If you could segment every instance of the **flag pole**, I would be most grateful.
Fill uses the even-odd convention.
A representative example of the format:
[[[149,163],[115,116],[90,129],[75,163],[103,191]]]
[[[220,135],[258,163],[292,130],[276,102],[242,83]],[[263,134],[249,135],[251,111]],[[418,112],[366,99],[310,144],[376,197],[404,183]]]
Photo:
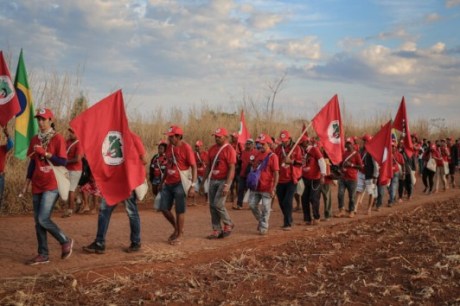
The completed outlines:
[[[299,143],[301,139],[307,132],[308,128],[312,125],[312,121],[310,121],[310,123],[305,128],[302,132],[301,135],[300,135],[295,143],[286,157],[289,158],[290,158],[291,155],[296,147]]]

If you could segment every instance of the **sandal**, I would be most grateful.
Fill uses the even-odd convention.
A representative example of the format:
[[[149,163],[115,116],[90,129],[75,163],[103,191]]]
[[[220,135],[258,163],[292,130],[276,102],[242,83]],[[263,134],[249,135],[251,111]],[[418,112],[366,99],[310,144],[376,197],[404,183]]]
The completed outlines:
[[[174,240],[178,239],[177,238],[177,235],[175,231],[174,233],[169,236],[168,241],[170,243]]]
[[[176,238],[169,241],[170,246],[171,245],[174,246],[179,245],[181,244],[181,240],[178,238]]]

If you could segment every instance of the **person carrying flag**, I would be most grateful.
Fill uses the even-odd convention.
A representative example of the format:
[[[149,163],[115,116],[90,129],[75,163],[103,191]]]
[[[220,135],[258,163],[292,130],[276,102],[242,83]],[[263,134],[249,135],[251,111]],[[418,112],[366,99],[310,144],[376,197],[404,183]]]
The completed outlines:
[[[275,153],[278,157],[280,165],[279,181],[276,188],[276,192],[281,210],[283,214],[283,224],[282,228],[287,231],[291,230],[293,222],[292,214],[293,208],[293,200],[298,181],[301,177],[302,153],[299,146],[294,147],[294,143],[287,129],[280,132],[278,141],[280,142],[279,146],[275,149]],[[292,154],[288,156],[292,148],[293,150]]]

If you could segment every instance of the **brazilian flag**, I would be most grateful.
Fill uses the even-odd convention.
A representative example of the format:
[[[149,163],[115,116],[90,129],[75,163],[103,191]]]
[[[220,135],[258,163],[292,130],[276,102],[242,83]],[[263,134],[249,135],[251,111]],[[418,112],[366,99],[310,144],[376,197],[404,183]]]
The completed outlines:
[[[38,133],[38,124],[34,117],[35,113],[31,93],[28,82],[27,73],[23,58],[23,53],[21,48],[14,84],[14,85],[19,101],[21,109],[16,116],[15,129],[15,147],[14,156],[20,159],[25,159],[30,142],[32,137]]]

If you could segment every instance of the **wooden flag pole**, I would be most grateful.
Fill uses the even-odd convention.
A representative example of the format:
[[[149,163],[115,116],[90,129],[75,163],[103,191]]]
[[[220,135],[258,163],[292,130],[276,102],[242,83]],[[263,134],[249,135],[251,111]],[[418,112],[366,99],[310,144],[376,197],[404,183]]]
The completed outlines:
[[[299,143],[302,137],[304,136],[308,129],[312,124],[311,120],[307,127],[306,125],[304,130],[298,138],[297,140],[286,157],[289,158],[292,154],[294,150]]]

